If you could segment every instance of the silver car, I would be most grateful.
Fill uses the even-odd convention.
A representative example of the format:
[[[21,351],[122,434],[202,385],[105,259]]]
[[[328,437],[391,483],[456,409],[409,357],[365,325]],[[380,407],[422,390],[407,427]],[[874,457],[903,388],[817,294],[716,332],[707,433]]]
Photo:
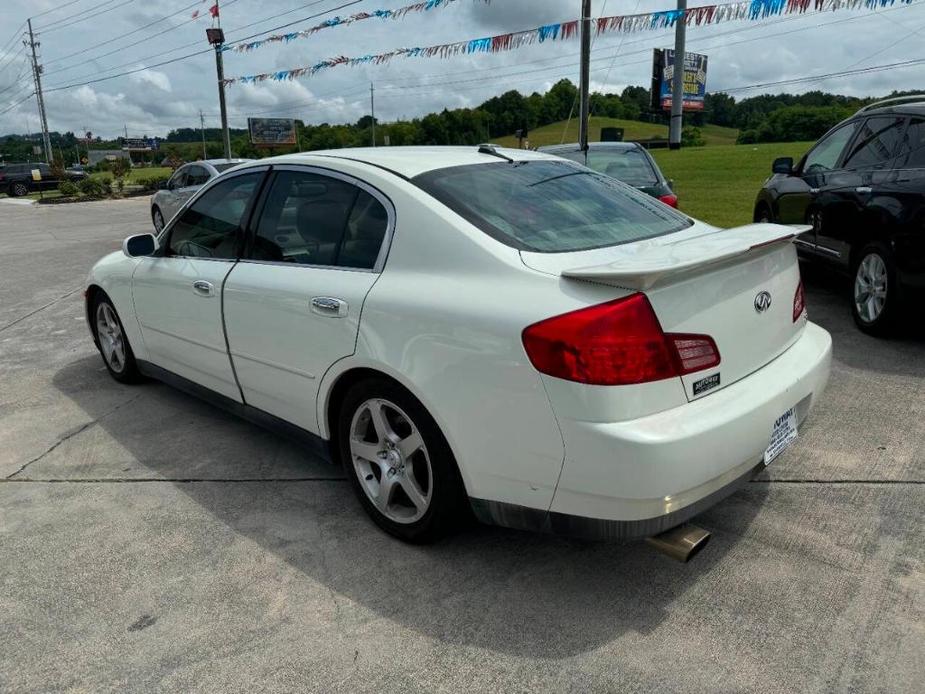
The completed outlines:
[[[219,175],[224,171],[252,159],[214,159],[198,161],[181,166],[174,173],[163,188],[155,193],[151,200],[151,214],[155,229],[159,232],[163,229],[165,225],[186,202],[195,193],[205,184]]]

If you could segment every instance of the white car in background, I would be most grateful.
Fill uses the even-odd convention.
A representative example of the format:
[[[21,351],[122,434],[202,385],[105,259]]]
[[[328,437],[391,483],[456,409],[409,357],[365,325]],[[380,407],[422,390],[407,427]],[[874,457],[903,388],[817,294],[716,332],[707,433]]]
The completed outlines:
[[[696,221],[607,176],[548,154],[483,147],[345,149],[269,158],[239,167],[205,186],[158,235],[132,236],[90,271],[85,302],[91,331],[112,376],[125,383],[145,375],[164,380],[255,420],[297,433],[342,464],[365,509],[383,529],[407,541],[431,541],[449,531],[469,507],[483,521],[514,527],[616,539],[650,536],[674,527],[725,497],[750,479],[790,443],[828,381],[831,336],[807,320],[792,228],[762,223],[723,231]]]
[[[160,232],[174,215],[199,189],[225,171],[242,163],[254,161],[250,159],[215,159],[211,160],[201,160],[178,167],[163,187],[151,197],[151,216],[156,231]]]

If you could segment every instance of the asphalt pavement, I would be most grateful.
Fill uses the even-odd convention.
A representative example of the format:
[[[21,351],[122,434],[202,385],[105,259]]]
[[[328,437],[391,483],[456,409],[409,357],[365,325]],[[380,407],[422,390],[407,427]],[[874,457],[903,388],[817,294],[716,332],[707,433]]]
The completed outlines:
[[[895,340],[872,339],[855,330],[839,279],[817,273],[806,275],[809,316],[834,335],[832,380],[796,443],[744,490],[696,519],[714,534],[708,547],[688,565],[678,564],[640,544],[587,543],[479,526],[434,546],[412,548],[384,535],[368,521],[339,470],[285,440],[158,383],[122,387],[108,376],[84,323],[81,292],[89,266],[126,236],[151,229],[146,199],[62,205],[0,205],[0,691],[405,692],[919,692],[925,675],[925,340],[920,332]]]

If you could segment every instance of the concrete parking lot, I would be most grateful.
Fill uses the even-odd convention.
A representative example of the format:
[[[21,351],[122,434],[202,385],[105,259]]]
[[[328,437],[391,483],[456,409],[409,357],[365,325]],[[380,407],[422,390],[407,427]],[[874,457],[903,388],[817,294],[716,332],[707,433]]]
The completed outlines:
[[[832,381],[795,445],[748,487],[697,519],[714,534],[709,546],[689,565],[676,564],[640,543],[595,545],[480,526],[433,547],[408,547],[382,534],[366,518],[339,471],[287,441],[155,382],[127,388],[110,379],[89,338],[82,311],[82,286],[89,266],[128,235],[151,228],[145,199],[52,206],[0,204],[0,690],[13,692],[84,691],[209,691],[413,692],[417,691],[920,692],[925,674],[925,338],[918,334],[883,342],[857,332],[837,280],[814,273],[807,278],[809,314],[835,337]]]

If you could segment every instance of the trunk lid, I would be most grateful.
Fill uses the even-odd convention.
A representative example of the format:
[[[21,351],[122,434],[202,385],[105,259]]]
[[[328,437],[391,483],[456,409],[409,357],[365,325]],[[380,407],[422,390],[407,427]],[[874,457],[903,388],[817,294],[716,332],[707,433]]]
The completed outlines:
[[[793,321],[794,298],[800,279],[797,257],[791,240],[805,229],[771,224],[754,224],[722,231],[699,222],[683,232],[627,244],[573,253],[546,253],[522,252],[523,262],[533,269],[562,276],[567,281],[588,281],[646,293],[664,332],[710,335],[717,345],[722,360],[717,367],[681,377],[688,400],[703,397],[756,371],[782,353],[797,340],[805,324],[805,316]]]

